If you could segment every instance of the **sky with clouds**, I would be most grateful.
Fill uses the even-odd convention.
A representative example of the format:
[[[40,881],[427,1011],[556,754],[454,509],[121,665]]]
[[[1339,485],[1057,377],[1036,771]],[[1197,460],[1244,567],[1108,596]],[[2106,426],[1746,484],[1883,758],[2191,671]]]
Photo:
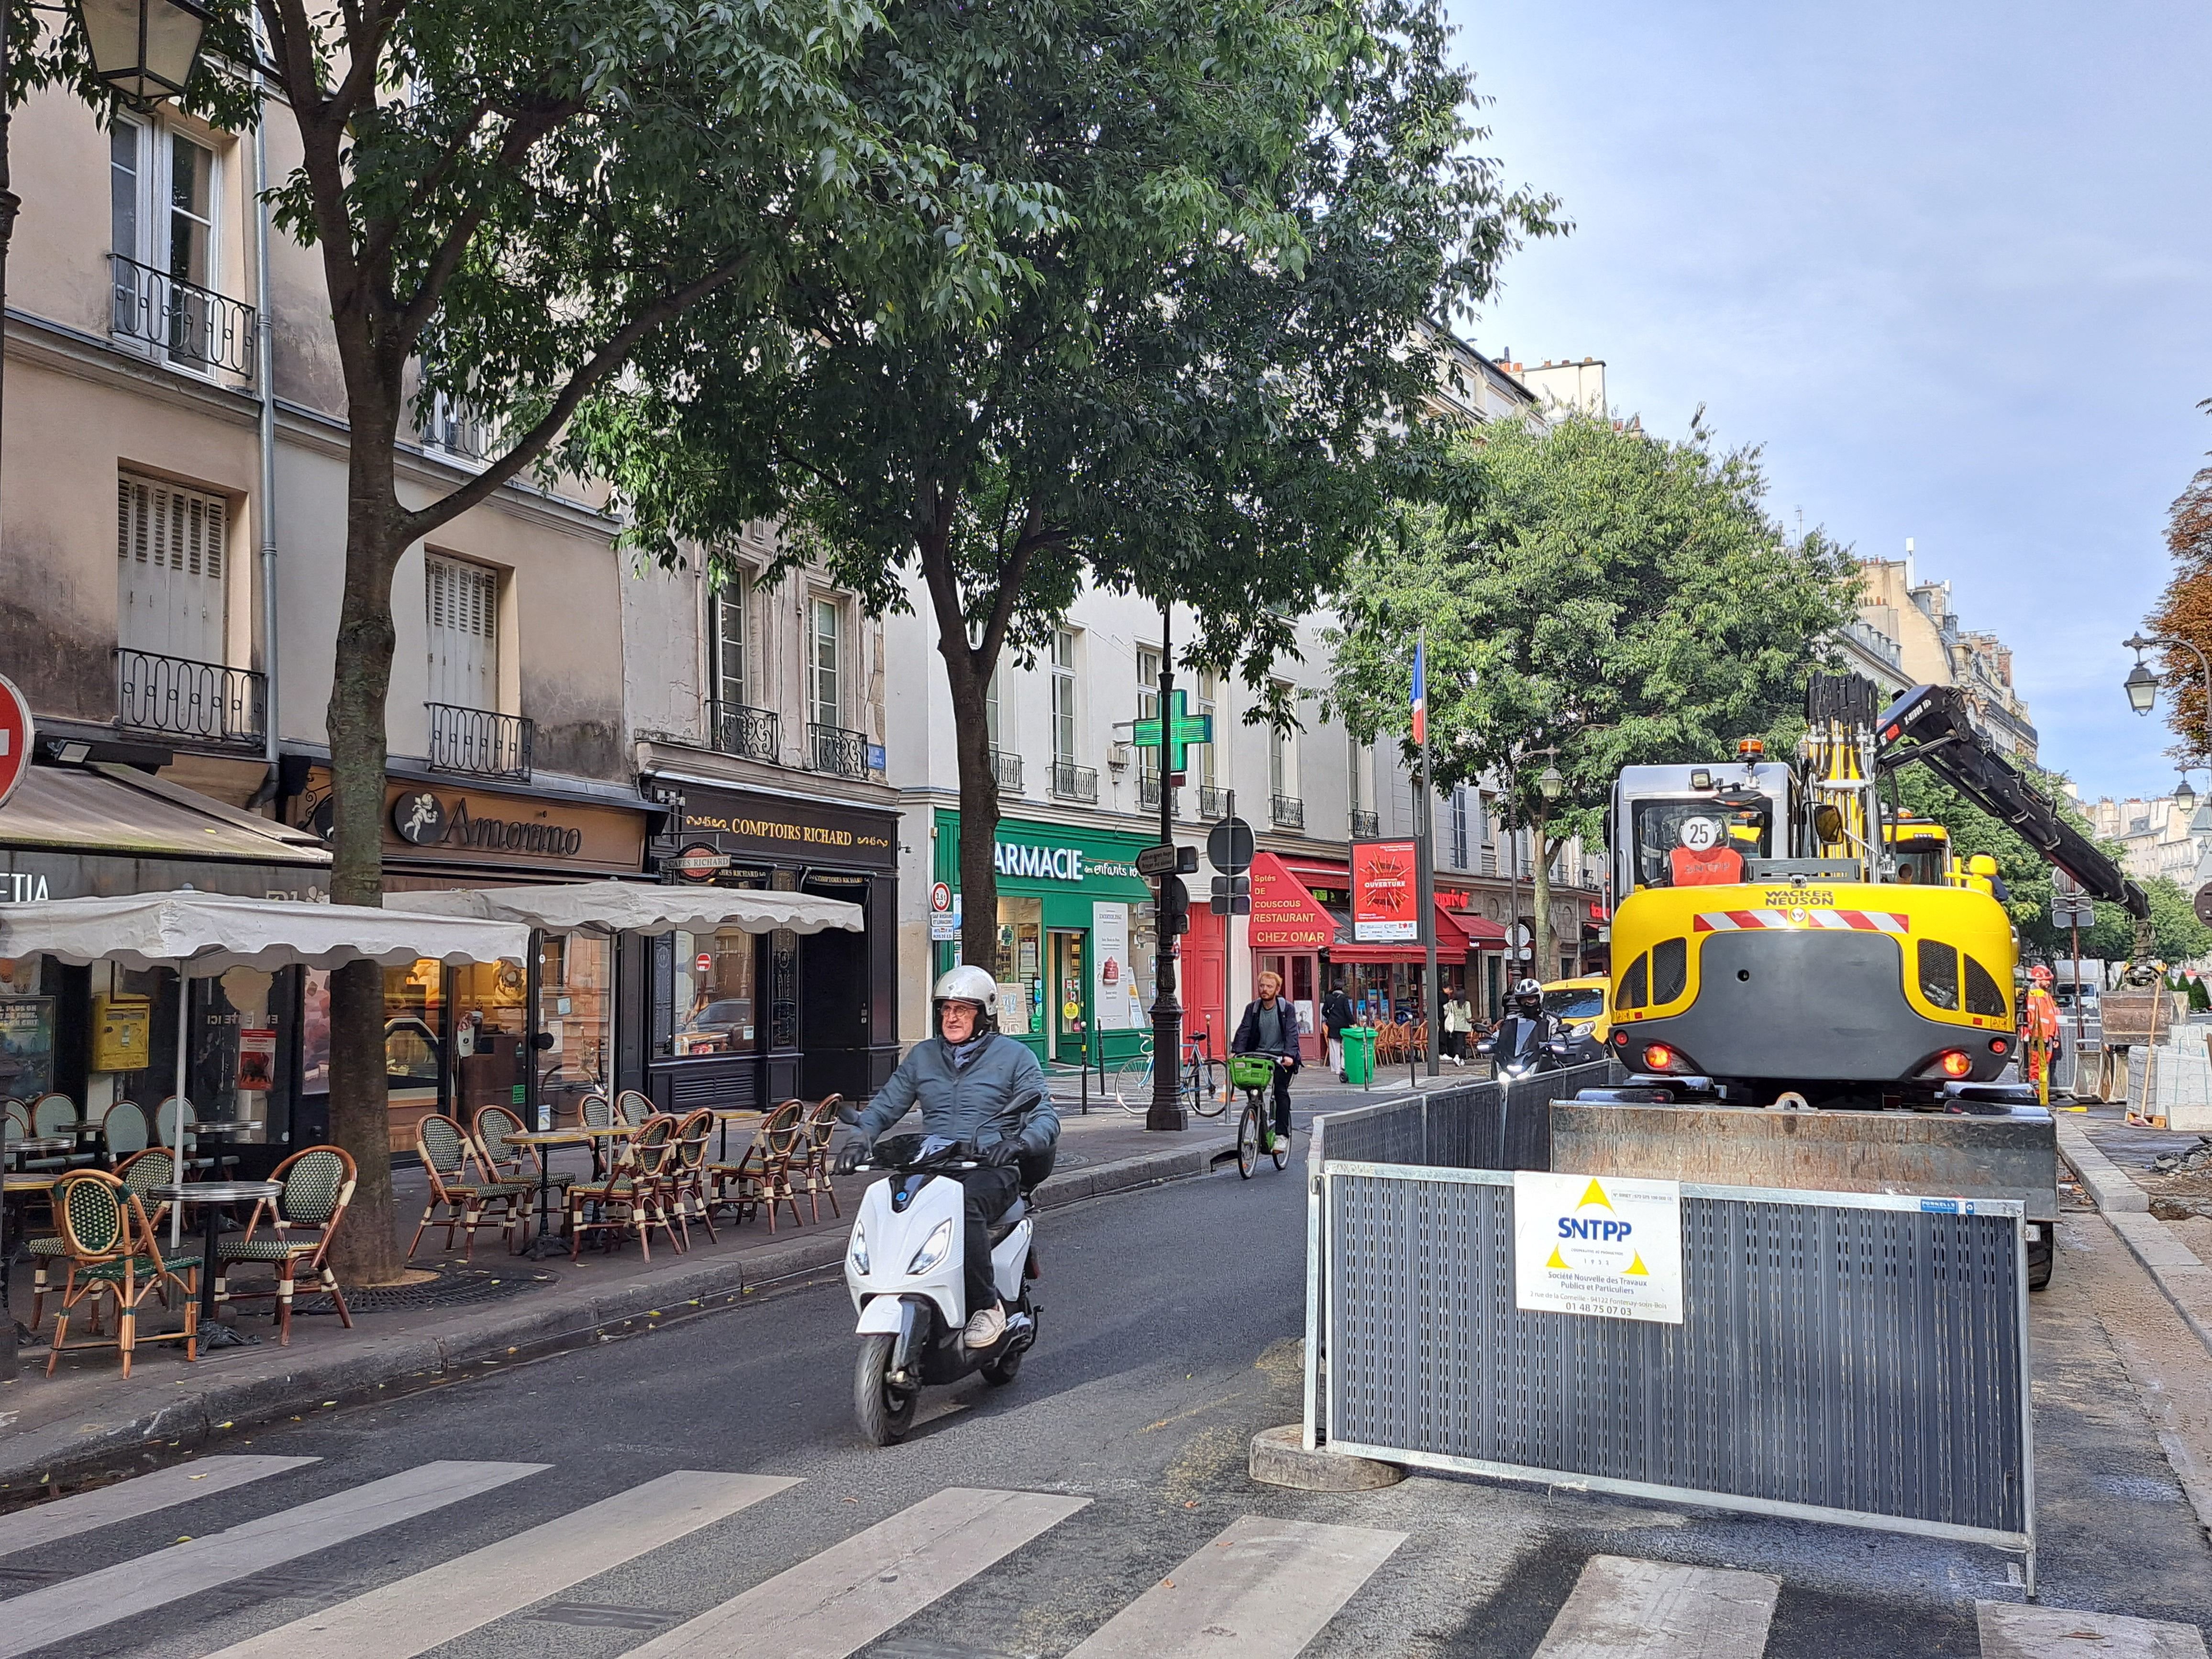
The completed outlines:
[[[2010,646],[2048,766],[2069,773],[2090,797],[2170,788],[2169,732],[2128,712],[2118,685],[2132,658],[2121,648],[2165,583],[2164,514],[2212,444],[2212,136],[2203,118],[2212,10],[2182,0],[1826,6],[1607,0],[1446,0],[1489,107],[1490,143],[1510,179],[1556,192],[1576,230],[1514,257],[1500,297],[1466,328],[1479,347],[1520,359],[1603,357],[1613,403],[1661,434],[1680,434],[1700,404],[1722,442],[1762,444],[1778,517],[1820,526],[1865,556],[1898,556],[1913,537],[1922,580],[1948,578],[1965,626],[1995,629]]]

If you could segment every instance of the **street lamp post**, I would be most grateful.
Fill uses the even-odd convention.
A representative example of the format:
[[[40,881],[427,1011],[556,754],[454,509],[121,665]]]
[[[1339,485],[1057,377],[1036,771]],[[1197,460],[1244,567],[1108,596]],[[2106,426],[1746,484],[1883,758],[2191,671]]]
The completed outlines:
[[[192,0],[74,0],[70,8],[91,58],[94,75],[124,101],[143,111],[184,92],[198,58],[209,14]],[[4,319],[7,258],[21,199],[12,190],[9,155],[10,40],[7,30],[12,8],[0,3],[0,319]],[[18,1376],[18,1328],[7,1301],[5,1261],[0,1259],[0,1381],[14,1381]],[[0,426],[4,424],[4,323],[0,321]]]
[[[2185,648],[2197,657],[2203,677],[2206,700],[2203,718],[2212,724],[2212,661],[2193,641],[2176,636],[2146,636],[2139,633],[2121,643],[2137,653],[2137,659],[2124,681],[2124,690],[2135,713],[2148,716],[2154,708],[2160,682],[2159,676],[2142,661],[2142,653],[2155,647]],[[2176,806],[2185,816],[2193,811],[2197,800],[2185,770],[2181,783],[2172,794]]]

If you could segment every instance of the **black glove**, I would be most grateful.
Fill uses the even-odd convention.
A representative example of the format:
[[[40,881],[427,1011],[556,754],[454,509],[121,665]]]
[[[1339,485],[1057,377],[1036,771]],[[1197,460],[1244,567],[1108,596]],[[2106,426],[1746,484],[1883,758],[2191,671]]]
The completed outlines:
[[[1021,1154],[1022,1147],[1018,1137],[1009,1136],[1000,1139],[988,1148],[980,1150],[977,1154],[978,1161],[988,1167],[1002,1167],[1015,1163]]]
[[[857,1135],[851,1135],[845,1139],[837,1155],[835,1166],[836,1174],[843,1175],[853,1174],[867,1158],[872,1147]]]

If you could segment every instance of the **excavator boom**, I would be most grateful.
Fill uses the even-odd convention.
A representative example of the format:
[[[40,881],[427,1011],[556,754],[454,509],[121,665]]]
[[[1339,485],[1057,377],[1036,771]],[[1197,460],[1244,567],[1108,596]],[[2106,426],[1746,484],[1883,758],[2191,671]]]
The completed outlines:
[[[1962,696],[1955,688],[1922,685],[1902,695],[1880,717],[1878,730],[1882,747],[1876,764],[1890,770],[1917,762],[1924,763],[1976,805],[2008,825],[2052,866],[2066,871],[2094,898],[2122,905],[2138,921],[2148,920],[2150,908],[2142,890],[2062,816],[2056,805],[2033,787],[1971,723]]]

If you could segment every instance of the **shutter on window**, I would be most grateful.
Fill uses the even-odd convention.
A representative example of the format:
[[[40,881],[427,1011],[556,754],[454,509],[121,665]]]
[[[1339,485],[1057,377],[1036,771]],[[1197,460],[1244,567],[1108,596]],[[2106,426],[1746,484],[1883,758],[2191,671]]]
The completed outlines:
[[[426,605],[428,635],[431,701],[465,708],[496,709],[497,573],[434,556],[426,559]]]
[[[229,502],[222,496],[125,473],[118,475],[118,510],[121,643],[127,648],[217,663],[224,661],[226,599],[224,584]]]

